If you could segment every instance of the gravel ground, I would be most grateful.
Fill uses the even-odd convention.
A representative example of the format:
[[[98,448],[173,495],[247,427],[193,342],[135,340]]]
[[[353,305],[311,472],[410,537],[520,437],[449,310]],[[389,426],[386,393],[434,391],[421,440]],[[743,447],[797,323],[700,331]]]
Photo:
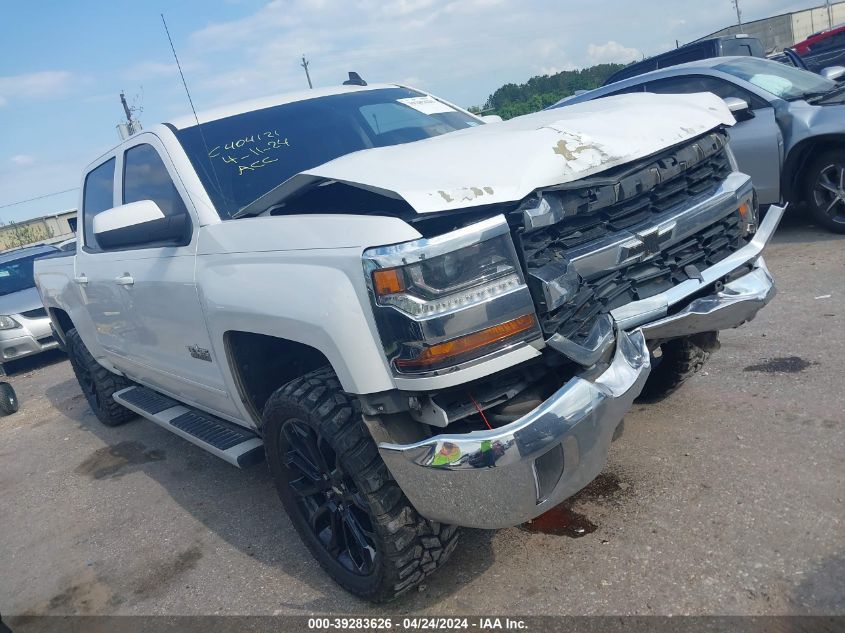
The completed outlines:
[[[4,615],[51,614],[430,614],[845,614],[845,387],[842,382],[845,353],[845,240],[787,217],[766,257],[778,282],[779,294],[754,322],[722,335],[723,344],[702,373],[664,403],[634,406],[601,480],[567,505],[567,512],[587,528],[580,538],[514,529],[495,531],[466,530],[451,562],[417,591],[389,605],[375,608],[350,596],[331,582],[304,550],[283,511],[263,465],[242,472],[142,419],[114,429],[101,426],[89,411],[68,363],[58,354],[11,378],[22,402],[20,413],[0,419],[0,610]]]

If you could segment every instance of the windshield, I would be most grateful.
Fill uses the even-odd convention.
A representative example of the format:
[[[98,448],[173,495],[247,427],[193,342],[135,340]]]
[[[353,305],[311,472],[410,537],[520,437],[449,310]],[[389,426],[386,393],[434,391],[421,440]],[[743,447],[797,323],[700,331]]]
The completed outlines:
[[[241,209],[297,173],[358,150],[406,143],[478,125],[480,121],[429,96],[404,88],[388,88],[325,96],[245,113],[202,124],[201,131],[195,125],[175,132],[222,218],[229,219]]]
[[[805,98],[806,96],[825,93],[833,89],[837,83],[810,72],[769,60],[754,58],[745,58],[716,65],[716,69],[727,73],[744,80],[780,98],[787,100],[793,100]]]
[[[33,272],[33,262],[47,253],[40,253],[38,254],[9,261],[0,264],[0,296],[6,295],[21,291],[35,286]]]

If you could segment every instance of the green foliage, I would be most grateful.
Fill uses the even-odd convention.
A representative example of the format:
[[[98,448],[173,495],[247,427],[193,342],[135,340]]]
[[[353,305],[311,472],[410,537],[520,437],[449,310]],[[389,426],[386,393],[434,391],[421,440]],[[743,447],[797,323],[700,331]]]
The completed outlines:
[[[5,249],[22,247],[31,244],[49,239],[54,236],[53,230],[43,222],[33,222],[17,223],[12,221],[7,224],[0,220],[0,250]]]
[[[579,90],[589,90],[599,87],[610,75],[624,67],[624,64],[601,64],[584,69],[560,72],[553,75],[534,76],[523,84],[506,84],[489,96],[484,107],[485,114],[495,113],[505,119],[538,111]]]

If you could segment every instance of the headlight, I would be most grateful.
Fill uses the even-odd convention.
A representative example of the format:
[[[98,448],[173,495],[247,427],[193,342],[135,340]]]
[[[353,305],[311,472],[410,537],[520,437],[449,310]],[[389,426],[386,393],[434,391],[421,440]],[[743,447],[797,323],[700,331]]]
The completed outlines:
[[[402,373],[425,373],[461,364],[540,336],[530,294],[526,286],[505,218],[499,216],[439,237],[368,250],[364,254],[364,266],[368,279],[374,311],[385,352],[395,371]]]
[[[413,317],[441,314],[483,301],[517,288],[521,283],[509,236],[503,235],[480,243],[404,266],[375,270],[372,277],[374,291],[379,305],[393,306]]]
[[[5,315],[0,315],[0,330],[6,330],[13,329],[21,327],[20,324],[10,317]]]

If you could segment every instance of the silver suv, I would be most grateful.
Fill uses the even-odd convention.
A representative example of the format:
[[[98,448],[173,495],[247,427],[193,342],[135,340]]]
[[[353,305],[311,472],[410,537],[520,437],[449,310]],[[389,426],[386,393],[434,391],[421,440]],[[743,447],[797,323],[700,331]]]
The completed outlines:
[[[53,246],[43,245],[34,247],[27,247],[0,255],[0,365],[4,374],[11,369],[11,364],[19,359],[56,348],[58,344],[51,331],[50,319],[43,305],[34,281],[33,272],[33,263],[36,259],[60,251]]]

